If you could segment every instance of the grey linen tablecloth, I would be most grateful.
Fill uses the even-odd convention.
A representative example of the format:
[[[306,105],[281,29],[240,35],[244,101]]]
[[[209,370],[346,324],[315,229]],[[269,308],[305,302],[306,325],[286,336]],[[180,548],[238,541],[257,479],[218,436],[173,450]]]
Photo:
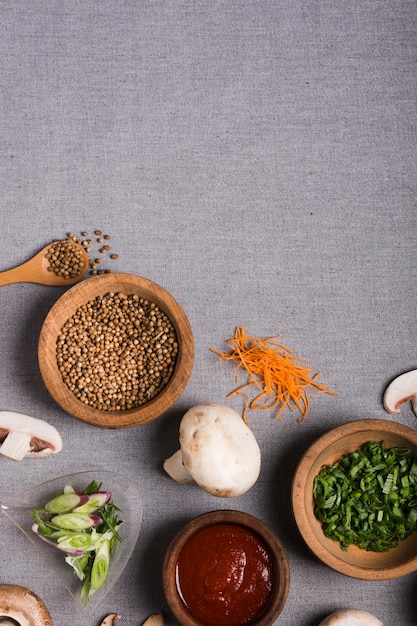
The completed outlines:
[[[52,239],[99,228],[111,235],[111,247],[119,256],[110,269],[146,276],[171,292],[188,314],[195,337],[195,365],[184,394],[167,413],[145,426],[126,430],[101,430],[65,414],[46,393],[37,364],[37,341],[45,315],[64,290],[27,284],[5,286],[0,289],[0,409],[23,412],[53,423],[63,436],[63,452],[46,460],[16,462],[0,457],[0,500],[51,477],[89,469],[111,469],[135,480],[143,496],[144,511],[141,535],[121,579],[95,615],[80,615],[45,561],[3,514],[0,518],[0,583],[16,583],[31,588],[45,601],[57,626],[97,626],[108,612],[119,612],[121,624],[140,625],[150,613],[163,610],[168,625],[175,623],[162,594],[161,570],[164,551],[175,532],[195,515],[219,508],[235,508],[257,515],[274,529],[286,548],[291,566],[291,586],[287,602],[277,622],[283,626],[315,626],[331,611],[351,606],[373,612],[388,626],[416,626],[416,574],[385,582],[367,582],[345,577],[316,560],[303,541],[292,518],[290,487],[295,467],[308,445],[329,429],[357,418],[387,418],[380,397],[392,377],[417,365],[415,164],[416,130],[416,3],[412,0],[214,0],[209,2],[186,0],[3,0],[0,4],[2,100],[0,270],[22,263]],[[338,397],[317,396],[304,423],[287,411],[278,422],[271,410],[248,415],[262,451],[260,479],[250,491],[235,500],[220,500],[194,487],[179,486],[164,474],[161,463],[177,448],[179,419],[188,407],[202,401],[223,402],[241,412],[242,399],[225,397],[236,386],[232,366],[221,364],[209,348],[223,349],[238,324],[261,338],[276,335],[299,356],[307,359]],[[415,429],[417,423],[409,405],[394,419]]]

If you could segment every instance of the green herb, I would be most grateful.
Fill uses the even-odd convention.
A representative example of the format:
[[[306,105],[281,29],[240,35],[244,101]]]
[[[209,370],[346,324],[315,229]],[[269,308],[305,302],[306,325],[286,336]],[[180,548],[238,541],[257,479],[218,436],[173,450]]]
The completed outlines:
[[[397,447],[386,448],[384,442],[369,441],[356,451],[346,455],[332,465],[324,465],[314,480],[313,488],[314,510],[315,516],[321,521],[324,535],[340,543],[341,550],[346,551],[352,543],[367,551],[384,552],[397,545],[417,529],[417,457],[410,449]]]
[[[82,493],[76,493],[71,486],[66,486],[63,492],[45,504],[44,508],[32,510],[35,522],[31,528],[40,538],[49,543],[64,553],[65,562],[73,568],[74,572],[82,582],[81,597],[86,605],[95,591],[101,587],[107,578],[110,562],[111,553],[117,541],[122,541],[117,529],[122,522],[117,514],[121,511],[112,501],[110,492],[101,491],[101,484],[93,480]]]

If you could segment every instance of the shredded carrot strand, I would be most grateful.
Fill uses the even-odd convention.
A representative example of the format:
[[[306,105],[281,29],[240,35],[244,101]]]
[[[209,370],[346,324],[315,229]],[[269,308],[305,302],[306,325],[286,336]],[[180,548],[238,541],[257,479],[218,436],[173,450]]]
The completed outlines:
[[[220,361],[227,360],[235,363],[235,379],[238,384],[240,370],[244,370],[247,375],[247,382],[239,386],[226,396],[243,395],[245,399],[242,417],[248,425],[247,414],[249,409],[275,409],[279,407],[275,418],[280,417],[285,407],[292,411],[297,408],[301,415],[297,421],[302,422],[306,418],[310,408],[310,394],[323,393],[334,396],[338,395],[325,384],[317,381],[319,373],[312,374],[312,369],[307,365],[308,361],[296,357],[294,353],[282,344],[276,341],[279,336],[264,339],[248,336],[246,327],[236,327],[233,337],[225,342],[231,346],[231,352],[224,352],[211,348],[212,352],[220,356]],[[250,388],[255,388],[256,397],[251,397]]]

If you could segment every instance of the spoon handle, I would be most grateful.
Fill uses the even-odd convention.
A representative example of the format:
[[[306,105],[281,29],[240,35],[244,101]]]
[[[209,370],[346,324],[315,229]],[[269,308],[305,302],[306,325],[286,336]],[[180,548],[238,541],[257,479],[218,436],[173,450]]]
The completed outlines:
[[[29,279],[29,277],[25,271],[23,265],[1,272],[0,273],[0,286],[16,283],[23,282],[36,282],[36,280],[33,280],[34,276]]]

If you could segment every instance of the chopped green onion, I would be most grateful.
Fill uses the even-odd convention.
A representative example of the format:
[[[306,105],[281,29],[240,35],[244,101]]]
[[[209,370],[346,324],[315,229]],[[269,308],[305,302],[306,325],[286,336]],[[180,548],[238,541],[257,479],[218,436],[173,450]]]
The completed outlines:
[[[100,491],[101,484],[93,480],[86,488],[83,493],[76,493],[70,485],[65,486],[62,493],[46,503],[45,508],[32,510],[35,523],[32,528],[39,537],[60,550],[64,553],[65,562],[72,567],[77,577],[83,582],[81,588],[81,597],[87,604],[94,592],[102,586],[106,579],[110,564],[110,555],[117,541],[122,541],[118,529],[121,524],[118,514],[120,510],[112,501],[110,492]]]
[[[85,500],[73,509],[74,512],[85,513],[94,513],[98,509],[104,507],[111,498],[110,492],[99,491],[88,495],[84,495]]]
[[[70,565],[73,569],[75,573],[80,580],[84,580],[86,576],[86,571],[90,559],[90,555],[84,554],[85,555],[77,556],[67,555],[65,558],[65,562]]]
[[[57,543],[57,547],[61,550],[67,553],[71,553],[75,551],[81,551],[82,553],[89,552],[96,549],[98,544],[98,538],[94,535],[87,533],[81,532],[80,533],[68,534],[63,536],[58,539]]]
[[[95,554],[94,560],[92,565],[90,582],[92,590],[96,590],[101,587],[105,580],[108,572],[110,559],[110,541],[106,540],[101,543]]]
[[[417,529],[417,457],[410,449],[395,447],[386,450],[384,442],[369,441],[358,450],[346,455],[331,465],[323,465],[314,480],[313,489],[314,511],[317,518],[321,521],[324,534],[339,543],[342,550],[347,551],[348,547],[353,544],[369,551],[384,552],[397,545]]]
[[[102,524],[102,519],[98,516],[79,513],[65,513],[67,514],[56,515],[51,518],[51,523],[55,526],[60,529],[74,531],[84,530]]]
[[[393,474],[389,473],[391,474],[388,474],[383,485],[382,492],[385,494],[389,494],[391,490],[393,482]]]
[[[45,509],[48,513],[59,514],[65,513],[69,512],[88,501],[88,495],[78,494],[74,492],[70,493],[65,493],[61,494],[50,501],[45,505]]]

